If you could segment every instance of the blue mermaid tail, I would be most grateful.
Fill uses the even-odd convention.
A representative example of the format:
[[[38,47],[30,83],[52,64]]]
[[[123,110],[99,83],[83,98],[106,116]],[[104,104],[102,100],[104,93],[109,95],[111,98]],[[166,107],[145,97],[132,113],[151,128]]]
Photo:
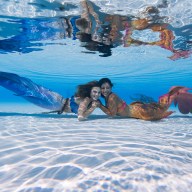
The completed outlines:
[[[40,107],[52,110],[61,110],[61,109],[65,102],[65,99],[59,94],[48,89],[33,82],[29,79],[24,77],[20,77],[19,75],[11,73],[4,72],[0,72],[0,85],[9,90],[15,93],[15,95],[23,97],[23,98],[32,103]]]

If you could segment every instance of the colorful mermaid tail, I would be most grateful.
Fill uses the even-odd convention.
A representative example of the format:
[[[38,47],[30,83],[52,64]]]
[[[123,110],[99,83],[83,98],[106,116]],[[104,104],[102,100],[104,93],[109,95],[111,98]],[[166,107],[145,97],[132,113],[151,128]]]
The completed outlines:
[[[175,53],[171,56],[167,58],[170,58],[172,60],[176,60],[182,58],[186,58],[190,57],[191,53],[192,55],[192,50],[174,50],[173,53]]]
[[[156,103],[148,103],[148,104],[140,102],[134,102],[130,104],[130,113],[131,117],[146,120],[151,120],[151,121],[155,120],[159,120],[167,117],[173,113],[173,111],[167,111],[167,107],[161,106],[160,104]]]
[[[21,77],[16,74],[4,72],[0,72],[0,85],[9,90],[15,93],[16,93],[17,96],[21,96],[22,97],[28,101],[40,107],[52,110],[60,110],[65,102],[65,100],[61,95],[46,88],[42,86],[36,84],[29,79],[24,77]]]
[[[169,107],[173,102],[176,107],[178,104],[178,108],[181,113],[184,114],[192,113],[192,93],[191,93],[187,91],[192,90],[191,88],[189,88],[181,86],[174,86],[172,87],[171,87],[169,92],[168,93],[163,95],[159,97],[159,103],[162,105]]]
[[[159,41],[148,43],[151,45],[156,45],[168,50],[172,51],[172,52],[174,51],[173,46],[173,41],[175,38],[175,37],[172,31],[168,29],[165,28],[168,26],[164,25],[158,25],[160,26],[156,25],[158,26],[153,26],[152,29],[154,32],[160,32],[160,39]]]

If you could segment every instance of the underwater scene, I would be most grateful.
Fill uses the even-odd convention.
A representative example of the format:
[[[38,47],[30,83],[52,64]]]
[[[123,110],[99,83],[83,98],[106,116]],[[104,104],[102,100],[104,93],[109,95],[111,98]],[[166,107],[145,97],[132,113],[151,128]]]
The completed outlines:
[[[128,191],[137,192],[191,192],[192,180],[192,85],[191,81],[192,73],[192,1],[186,0],[87,0],[0,0],[0,120],[1,124],[0,133],[0,191],[5,192],[116,192]]]

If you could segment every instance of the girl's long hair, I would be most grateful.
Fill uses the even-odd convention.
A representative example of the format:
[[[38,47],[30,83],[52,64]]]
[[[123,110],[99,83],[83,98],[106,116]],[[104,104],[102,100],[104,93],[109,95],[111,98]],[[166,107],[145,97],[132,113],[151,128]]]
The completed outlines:
[[[85,84],[79,85],[78,85],[76,93],[75,92],[75,97],[85,98],[88,97],[90,98],[90,94],[93,87],[100,87],[100,85],[98,81],[92,81]]]
[[[113,87],[113,84],[109,78],[103,78],[99,80],[99,84],[101,88],[102,84],[107,83],[112,87]]]
[[[111,87],[112,89],[113,85],[113,84],[109,78],[103,78],[98,81],[100,86],[101,87],[104,83],[108,83]],[[105,98],[103,94],[101,92],[101,97]]]

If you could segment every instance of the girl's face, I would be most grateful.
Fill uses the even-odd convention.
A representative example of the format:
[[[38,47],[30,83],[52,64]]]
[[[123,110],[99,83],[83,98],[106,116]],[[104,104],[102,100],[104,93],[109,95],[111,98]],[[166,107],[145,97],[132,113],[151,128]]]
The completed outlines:
[[[111,93],[111,89],[112,89],[109,83],[105,82],[107,83],[103,83],[101,86],[101,92],[104,97],[109,97],[107,96]]]
[[[91,90],[90,96],[93,100],[97,101],[95,100],[98,100],[101,95],[101,91],[100,87],[93,87]]]

